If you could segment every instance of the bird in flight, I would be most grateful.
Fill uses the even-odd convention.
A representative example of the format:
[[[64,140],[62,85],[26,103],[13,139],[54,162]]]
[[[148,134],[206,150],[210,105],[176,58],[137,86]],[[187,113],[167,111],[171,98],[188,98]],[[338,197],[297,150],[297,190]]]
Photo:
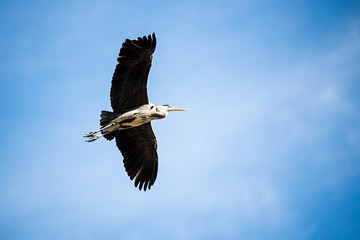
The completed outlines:
[[[102,111],[100,117],[100,129],[85,135],[87,142],[92,142],[102,137],[112,141],[115,137],[116,144],[123,156],[124,166],[131,180],[135,179],[135,187],[139,186],[139,190],[144,189],[144,191],[149,190],[156,180],[158,167],[157,141],[151,126],[152,120],[165,118],[169,111],[186,111],[186,109],[176,108],[169,105],[164,105],[156,106],[149,101],[147,89],[147,84],[149,72],[152,65],[153,54],[156,47],[156,38],[154,32],[152,35],[137,38],[137,40],[132,40],[126,39],[121,48],[119,55],[117,59],[118,63],[114,71],[110,93],[111,104],[113,111]]]

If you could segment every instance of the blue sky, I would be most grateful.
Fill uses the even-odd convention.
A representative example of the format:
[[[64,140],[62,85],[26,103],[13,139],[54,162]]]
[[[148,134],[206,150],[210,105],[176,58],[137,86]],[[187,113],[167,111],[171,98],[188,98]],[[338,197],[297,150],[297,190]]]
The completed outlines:
[[[360,227],[360,6],[358,1],[162,1],[14,1],[0,2],[0,99],[2,132],[0,142],[0,239],[317,239],[360,239]],[[151,191],[141,192],[134,188],[123,168],[122,157],[113,143],[102,139],[90,144],[84,141],[83,134],[98,128],[100,110],[110,110],[109,93],[111,79],[120,47],[125,38],[134,38],[156,32],[158,43],[150,75],[149,88],[151,101],[156,104],[167,104],[187,108],[189,112],[172,112],[166,119],[152,123],[159,143],[159,171],[157,180]]]

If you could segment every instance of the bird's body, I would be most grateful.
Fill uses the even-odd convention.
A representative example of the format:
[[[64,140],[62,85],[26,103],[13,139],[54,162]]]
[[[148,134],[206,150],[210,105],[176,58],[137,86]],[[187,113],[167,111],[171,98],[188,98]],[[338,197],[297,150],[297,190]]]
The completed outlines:
[[[111,132],[117,130],[122,130],[133,127],[136,127],[151,121],[152,120],[156,119],[163,118],[167,115],[163,114],[159,114],[154,111],[151,110],[151,105],[149,104],[145,104],[147,105],[140,106],[140,107],[120,115],[111,121],[108,125],[103,128],[102,132],[106,134],[107,132]]]
[[[165,118],[169,111],[175,111],[180,109],[173,110],[174,108],[168,105],[156,106],[150,103],[151,104],[145,104],[139,107],[121,114],[117,114],[112,112],[102,111],[101,118],[101,122],[102,128],[94,132],[84,135],[89,138],[88,142],[91,142],[95,140],[112,132],[123,130],[140,126],[153,120]],[[95,135],[101,131],[102,135]]]
[[[152,55],[155,50],[156,44],[155,33],[151,36],[145,37],[134,40],[126,39],[121,48],[116,68],[113,77],[110,95],[113,112],[105,111],[101,111],[100,129],[85,135],[88,142],[92,142],[103,136],[109,140],[116,139],[116,143],[124,158],[124,166],[131,180],[135,179],[135,185],[141,190],[144,184],[144,190],[150,189],[156,179],[158,166],[157,141],[151,127],[152,120],[165,118],[169,111],[184,111],[184,109],[176,108],[169,105],[156,106],[149,101],[147,90],[147,80],[150,68],[152,64]]]

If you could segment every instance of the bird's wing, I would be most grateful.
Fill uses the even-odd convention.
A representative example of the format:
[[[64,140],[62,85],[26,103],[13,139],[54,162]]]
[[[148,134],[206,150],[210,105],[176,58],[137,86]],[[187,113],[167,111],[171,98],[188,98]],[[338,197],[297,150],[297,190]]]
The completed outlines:
[[[148,76],[152,63],[152,54],[154,53],[156,45],[156,38],[154,33],[147,37],[139,38],[136,40],[131,40],[127,39],[123,44],[119,54],[118,61],[113,77],[110,95],[112,108],[114,112],[119,113],[124,112],[132,108],[149,103],[147,88],[147,82]]]
[[[157,141],[152,129],[150,122],[137,127],[119,131],[116,137],[116,143],[124,158],[124,165],[127,172],[131,180],[135,179],[135,187],[139,186],[140,191],[144,185],[145,192],[147,188],[150,189],[156,179],[158,166]]]

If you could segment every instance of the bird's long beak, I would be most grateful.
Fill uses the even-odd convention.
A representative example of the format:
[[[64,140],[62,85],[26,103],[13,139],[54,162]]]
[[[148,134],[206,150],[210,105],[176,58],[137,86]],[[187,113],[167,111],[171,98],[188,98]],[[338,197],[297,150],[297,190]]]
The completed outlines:
[[[169,109],[167,110],[169,111],[187,111],[187,109],[177,108],[173,107]]]

